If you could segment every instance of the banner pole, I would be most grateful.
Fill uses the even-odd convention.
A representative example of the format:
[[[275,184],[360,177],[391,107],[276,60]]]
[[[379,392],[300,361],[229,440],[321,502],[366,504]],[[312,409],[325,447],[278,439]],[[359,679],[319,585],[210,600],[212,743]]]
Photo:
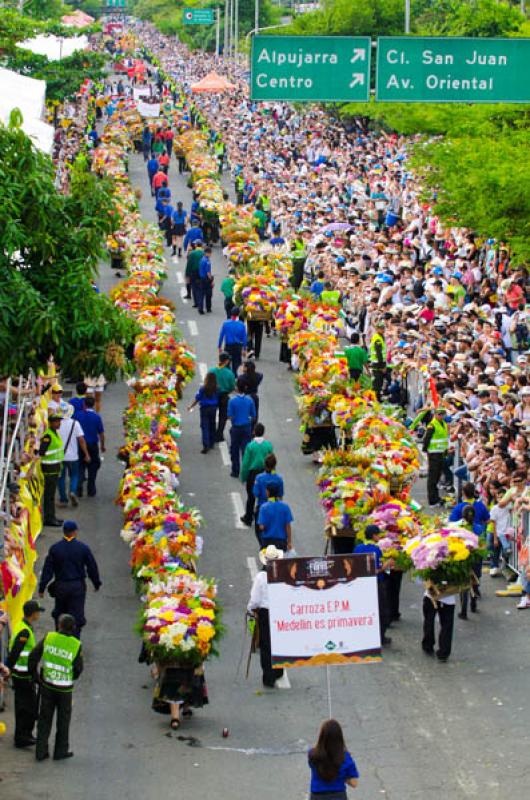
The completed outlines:
[[[326,664],[326,677],[327,687],[328,707],[328,711],[329,719],[333,718],[332,717],[331,694],[330,669],[329,664]]]

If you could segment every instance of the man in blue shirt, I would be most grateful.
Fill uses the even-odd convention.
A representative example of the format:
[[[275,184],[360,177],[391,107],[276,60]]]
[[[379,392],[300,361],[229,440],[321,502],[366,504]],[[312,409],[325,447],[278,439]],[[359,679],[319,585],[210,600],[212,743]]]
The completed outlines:
[[[63,539],[51,546],[45,560],[39,584],[39,596],[43,597],[47,585],[54,579],[54,591],[55,607],[52,615],[56,621],[63,614],[70,614],[76,619],[76,630],[75,635],[80,639],[80,630],[86,623],[84,612],[86,593],[86,576],[90,579],[96,591],[102,586],[97,565],[89,546],[77,540],[78,527],[76,521],[66,520],[63,525]]]
[[[356,545],[354,550],[354,554],[358,554],[373,553],[375,557],[377,577],[377,583],[379,610],[379,620],[381,641],[382,645],[387,645],[391,644],[391,638],[385,635],[386,630],[390,622],[389,617],[389,607],[387,593],[387,582],[382,560],[383,558],[382,552],[377,543],[378,539],[382,537],[382,532],[378,526],[370,524],[365,528],[365,542],[361,542]]]
[[[311,293],[319,299],[324,289],[324,282],[325,274],[322,270],[318,274],[317,279],[312,282],[310,289]]]
[[[81,381],[76,384],[76,395],[68,400],[68,403],[74,407],[74,412],[72,416],[74,420],[78,421],[78,417],[80,412],[84,410],[85,406],[87,387],[85,383]]]
[[[227,417],[231,420],[232,426],[230,432],[231,442],[230,446],[231,462],[232,467],[231,472],[231,476],[235,478],[239,478],[240,466],[240,459],[244,452],[247,445],[251,439],[252,426],[256,418],[256,411],[253,399],[248,395],[244,394],[245,387],[245,383],[242,378],[238,378],[237,385],[237,394],[229,400],[227,413]]]
[[[95,402],[95,398],[91,396],[87,396],[85,400],[85,409],[78,414],[78,420],[83,430],[85,440],[90,457],[90,461],[87,465],[84,460],[80,460],[80,477],[77,494],[80,498],[83,494],[83,483],[87,478],[87,494],[90,498],[96,495],[96,479],[97,473],[101,465],[100,452],[100,444],[101,446],[101,452],[105,452],[105,441],[104,428],[101,416],[94,410]]]
[[[151,193],[154,197],[155,192],[152,186],[152,180],[154,176],[158,171],[159,165],[157,158],[153,154],[149,160],[148,159],[147,165],[147,169],[149,181],[151,188]]]
[[[462,491],[463,497],[463,501],[455,506],[452,510],[449,517],[449,522],[457,522],[463,519],[463,511],[466,506],[471,506],[474,510],[475,514],[474,519],[474,525],[479,525],[481,528],[481,535],[483,535],[486,529],[486,525],[490,518],[490,514],[487,508],[483,502],[476,499],[474,483],[466,482],[463,487]]]
[[[280,486],[276,483],[270,483],[266,488],[268,500],[260,507],[258,518],[259,534],[261,547],[265,548],[272,544],[285,552],[292,549],[292,537],[291,524],[293,517],[290,507],[280,499]]]
[[[204,305],[206,305],[206,312],[211,314],[212,308],[212,302],[213,278],[210,258],[212,251],[211,247],[205,247],[204,254],[199,264],[200,291],[198,301],[198,313],[204,315]]]
[[[218,348],[221,353],[223,349],[230,354],[232,370],[236,376],[243,357],[246,355],[247,339],[247,332],[244,323],[239,320],[239,307],[233,307],[230,320],[224,322],[221,328],[218,341]],[[225,343],[224,349],[222,344]]]
[[[191,244],[196,241],[204,241],[202,229],[199,226],[195,225],[189,228],[185,235],[183,244],[184,248],[184,252],[186,253]]]

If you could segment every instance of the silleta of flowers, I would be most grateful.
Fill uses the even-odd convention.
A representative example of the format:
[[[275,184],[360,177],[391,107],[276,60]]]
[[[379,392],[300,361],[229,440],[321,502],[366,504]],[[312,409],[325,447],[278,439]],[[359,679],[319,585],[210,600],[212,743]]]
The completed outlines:
[[[477,535],[463,527],[449,524],[427,534],[414,537],[405,544],[404,551],[410,557],[415,574],[430,584],[441,586],[447,585],[452,586],[467,585],[469,581],[473,562],[483,555]]]
[[[178,494],[180,417],[177,405],[184,385],[193,377],[195,357],[176,328],[172,304],[159,296],[165,274],[162,239],[158,230],[141,222],[137,209],[137,202],[126,172],[126,155],[131,146],[130,132],[137,127],[139,118],[134,109],[116,113],[105,131],[102,145],[95,151],[94,168],[100,173],[112,177],[119,223],[114,238],[120,245],[128,275],[111,293],[113,301],[134,318],[140,328],[133,351],[137,374],[129,380],[129,404],[124,414],[126,443],[119,453],[126,466],[118,497],[125,519],[121,535],[131,548],[131,567],[136,586],[143,603],[139,630],[150,657],[160,663],[176,663],[182,666],[197,666],[214,653],[221,633],[220,612],[215,581],[196,575],[196,564],[202,550],[202,538],[198,533],[202,518],[197,510],[183,505]],[[195,136],[190,132],[183,142],[195,177],[201,180],[201,200],[214,210],[223,198],[207,179],[215,169],[215,160],[204,153],[194,156],[191,144]]]

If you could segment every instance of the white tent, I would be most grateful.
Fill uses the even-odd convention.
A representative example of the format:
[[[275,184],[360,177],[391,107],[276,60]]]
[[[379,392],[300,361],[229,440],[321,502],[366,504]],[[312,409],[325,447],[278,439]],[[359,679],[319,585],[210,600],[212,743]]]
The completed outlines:
[[[21,111],[23,118],[22,130],[32,138],[37,147],[48,154],[52,152],[54,131],[53,126],[46,124],[42,119],[44,113],[46,85],[45,81],[26,77],[12,71],[0,68],[0,120],[6,124],[9,120],[10,114],[13,109],[17,108]]]
[[[59,60],[71,55],[76,51],[85,49],[88,44],[88,39],[86,36],[64,37],[59,37],[51,35],[40,35],[36,37],[20,43],[16,46],[29,50],[34,53],[46,56],[51,61]]]

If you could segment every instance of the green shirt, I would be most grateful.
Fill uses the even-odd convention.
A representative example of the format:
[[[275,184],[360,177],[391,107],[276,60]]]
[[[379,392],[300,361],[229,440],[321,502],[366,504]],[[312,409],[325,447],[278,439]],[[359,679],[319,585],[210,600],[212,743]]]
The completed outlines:
[[[368,355],[364,348],[356,345],[350,347],[346,347],[344,351],[348,364],[349,369],[363,370],[364,366],[368,361]]]
[[[229,393],[233,391],[235,387],[235,377],[233,371],[227,367],[214,367],[208,371],[216,376],[217,384],[217,389],[219,393]]]
[[[226,276],[223,280],[221,284],[220,289],[226,299],[232,299],[233,295],[233,289],[236,282],[234,278],[230,276]]]
[[[258,470],[263,471],[265,467],[264,463],[266,456],[273,452],[273,446],[269,441],[262,439],[253,439],[247,446],[245,450],[240,472],[240,477],[242,482],[246,482],[248,475],[251,470]]]
[[[267,217],[263,210],[257,209],[253,215],[254,225],[257,227],[262,229],[266,227]]]
[[[199,265],[201,260],[204,255],[204,251],[200,248],[196,248],[189,253],[187,259],[185,272],[185,276],[190,278],[194,277],[198,277],[199,273]]]

